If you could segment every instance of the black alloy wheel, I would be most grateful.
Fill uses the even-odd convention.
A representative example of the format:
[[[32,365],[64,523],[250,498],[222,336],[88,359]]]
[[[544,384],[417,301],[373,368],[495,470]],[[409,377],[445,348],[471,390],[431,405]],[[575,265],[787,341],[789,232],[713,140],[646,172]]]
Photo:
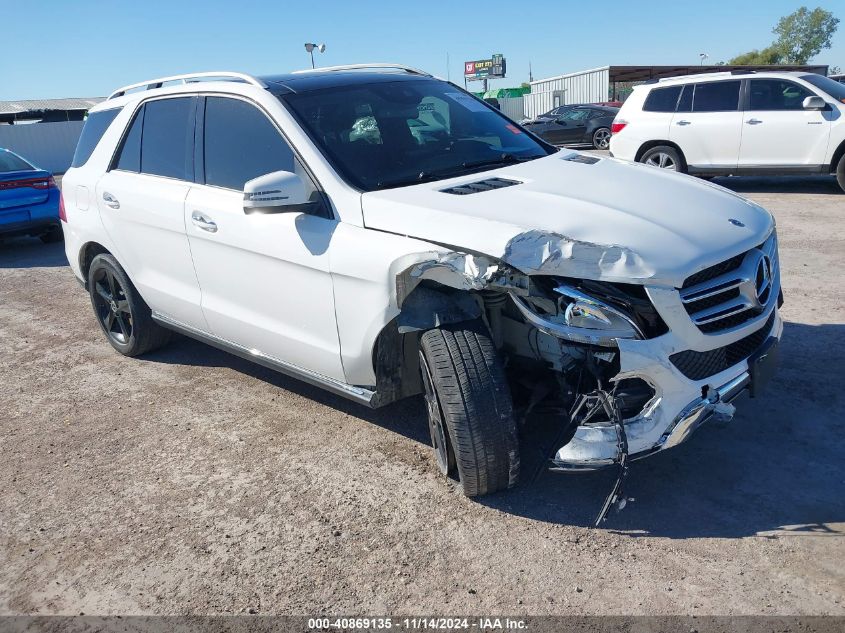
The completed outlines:
[[[132,335],[133,317],[126,292],[112,270],[104,267],[98,269],[93,277],[94,289],[92,296],[97,316],[106,334],[119,345],[127,345]]]

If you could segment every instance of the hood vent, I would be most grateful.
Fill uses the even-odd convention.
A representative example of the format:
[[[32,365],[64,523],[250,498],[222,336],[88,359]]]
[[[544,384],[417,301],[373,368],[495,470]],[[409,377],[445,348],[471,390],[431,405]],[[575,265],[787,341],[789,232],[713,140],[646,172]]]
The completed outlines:
[[[523,183],[518,181],[500,178],[491,178],[476,182],[465,184],[441,190],[442,192],[457,195],[468,195],[498,189]]]
[[[594,156],[589,156],[589,155],[573,153],[562,157],[561,160],[585,164],[593,164],[598,163],[601,159]]]

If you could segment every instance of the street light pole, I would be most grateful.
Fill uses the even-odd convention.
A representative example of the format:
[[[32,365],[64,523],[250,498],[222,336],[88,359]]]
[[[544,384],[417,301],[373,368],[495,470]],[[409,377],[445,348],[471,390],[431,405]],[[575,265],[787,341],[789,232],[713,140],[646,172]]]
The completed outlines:
[[[305,43],[305,50],[310,54],[312,69],[314,69],[315,65],[313,53],[315,49],[322,54],[326,49],[326,45],[324,44]]]

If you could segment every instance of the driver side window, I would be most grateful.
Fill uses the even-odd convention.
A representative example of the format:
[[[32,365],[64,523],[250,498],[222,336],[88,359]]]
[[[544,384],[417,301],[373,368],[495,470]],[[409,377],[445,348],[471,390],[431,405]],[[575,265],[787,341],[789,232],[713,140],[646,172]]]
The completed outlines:
[[[579,121],[588,118],[591,110],[585,109],[576,109],[574,110],[570,110],[562,115],[560,118],[566,121]]]
[[[749,110],[758,111],[769,111],[802,110],[805,97],[815,96],[815,94],[799,85],[790,81],[773,79],[756,79],[750,81],[749,91],[750,97]]]
[[[238,99],[219,97],[207,97],[205,108],[204,133],[204,182],[209,185],[242,191],[246,182],[254,178],[276,171],[295,171],[295,157],[293,151],[269,119],[253,105]]]

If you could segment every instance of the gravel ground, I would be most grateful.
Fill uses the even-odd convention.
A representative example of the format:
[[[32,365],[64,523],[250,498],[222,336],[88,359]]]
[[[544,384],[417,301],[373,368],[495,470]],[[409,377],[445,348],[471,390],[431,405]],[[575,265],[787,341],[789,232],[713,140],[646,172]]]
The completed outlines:
[[[720,179],[773,211],[778,220],[786,301],[782,367],[765,400],[746,401],[732,424],[702,428],[689,443],[633,465],[628,491],[636,500],[597,531],[588,528],[612,482],[609,474],[570,476],[547,473],[511,492],[472,502],[434,473],[421,398],[374,412],[184,338],[145,359],[126,359],[110,349],[95,322],[88,299],[68,270],[62,246],[23,239],[0,244],[0,614],[365,613],[440,614],[845,614],[845,487],[843,382],[845,199],[830,179],[813,179]]]

